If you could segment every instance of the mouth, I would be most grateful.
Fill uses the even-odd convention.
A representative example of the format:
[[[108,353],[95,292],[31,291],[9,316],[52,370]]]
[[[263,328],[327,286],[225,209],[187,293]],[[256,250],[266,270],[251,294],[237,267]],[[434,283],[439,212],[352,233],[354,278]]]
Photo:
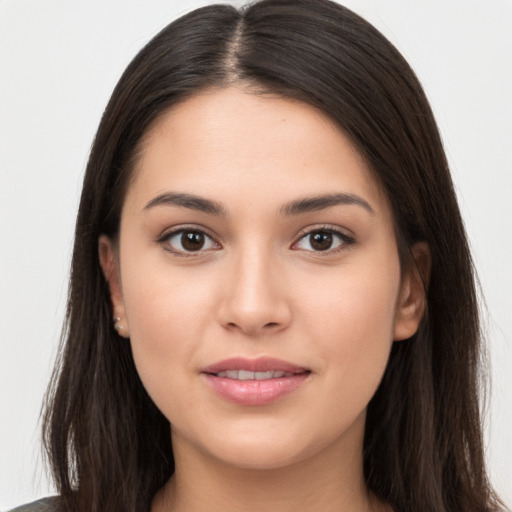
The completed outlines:
[[[263,356],[255,359],[242,357],[234,357],[217,362],[202,369],[203,373],[213,374],[226,373],[223,377],[233,378],[240,380],[263,380],[269,378],[284,377],[279,373],[288,374],[294,374],[310,372],[306,367],[300,366],[284,360]],[[238,371],[238,375],[234,374]]]
[[[249,406],[264,405],[272,403],[298,389],[308,380],[312,370],[278,359],[264,357],[256,359],[233,358],[216,363],[205,368],[201,372],[213,391],[220,397],[236,404]]]
[[[274,370],[262,372],[257,372],[245,370],[231,370],[221,371],[215,374],[217,377],[243,381],[252,380],[265,380],[281,378],[286,377],[291,377],[297,374],[296,373],[290,372],[278,371]]]

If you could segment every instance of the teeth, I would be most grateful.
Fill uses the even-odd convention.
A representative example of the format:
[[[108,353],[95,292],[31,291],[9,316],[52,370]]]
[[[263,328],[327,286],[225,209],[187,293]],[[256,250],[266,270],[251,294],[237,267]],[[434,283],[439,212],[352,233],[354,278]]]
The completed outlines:
[[[238,375],[238,379],[241,380],[254,380],[255,378],[255,372],[240,370]]]
[[[265,380],[291,376],[295,374],[291,372],[277,371],[255,372],[243,370],[227,370],[225,371],[221,371],[216,374],[218,377],[227,378],[235,380]]]
[[[254,379],[257,380],[266,380],[274,378],[277,376],[273,375],[277,372],[269,371],[267,372],[254,372]]]

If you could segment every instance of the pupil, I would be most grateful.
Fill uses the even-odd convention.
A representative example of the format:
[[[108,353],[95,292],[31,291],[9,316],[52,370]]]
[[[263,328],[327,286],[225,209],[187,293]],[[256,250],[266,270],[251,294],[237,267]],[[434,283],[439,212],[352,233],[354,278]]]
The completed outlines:
[[[311,234],[312,238],[311,245],[314,249],[321,251],[327,250],[331,247],[332,243],[332,233],[322,232],[317,232],[319,233]]]
[[[183,232],[181,239],[182,246],[187,250],[193,251],[200,250],[204,244],[204,236],[202,233],[194,232]]]

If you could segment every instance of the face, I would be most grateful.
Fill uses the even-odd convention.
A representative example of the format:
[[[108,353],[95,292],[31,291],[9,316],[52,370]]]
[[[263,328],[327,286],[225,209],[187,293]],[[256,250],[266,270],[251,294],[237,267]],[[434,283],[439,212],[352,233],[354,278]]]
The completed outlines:
[[[173,108],[158,121],[145,138],[143,152],[123,206],[118,247],[105,237],[100,237],[100,260],[110,286],[114,312],[121,320],[120,334],[130,339],[139,376],[154,402],[171,423],[175,453],[197,452],[234,466],[250,468],[276,468],[329,453],[361,453],[366,408],[383,375],[393,341],[413,335],[423,312],[422,294],[414,275],[401,272],[389,204],[356,150],[327,116],[307,104],[287,99],[259,96],[229,88],[200,94]]]

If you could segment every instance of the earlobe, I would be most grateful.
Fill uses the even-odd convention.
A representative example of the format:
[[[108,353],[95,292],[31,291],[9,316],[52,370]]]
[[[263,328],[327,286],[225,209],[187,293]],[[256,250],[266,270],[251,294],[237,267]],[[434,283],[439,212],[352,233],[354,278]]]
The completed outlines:
[[[394,336],[395,341],[408,339],[416,333],[421,322],[425,314],[427,303],[427,288],[430,276],[431,260],[430,251],[427,242],[418,242],[412,247],[411,252],[414,259],[414,262],[403,277],[397,304],[395,321]]]
[[[105,235],[100,235],[98,242],[98,251],[99,261],[105,278],[108,284],[113,314],[113,326],[120,336],[129,338],[129,332],[122,292],[118,261],[117,251],[111,239]]]

